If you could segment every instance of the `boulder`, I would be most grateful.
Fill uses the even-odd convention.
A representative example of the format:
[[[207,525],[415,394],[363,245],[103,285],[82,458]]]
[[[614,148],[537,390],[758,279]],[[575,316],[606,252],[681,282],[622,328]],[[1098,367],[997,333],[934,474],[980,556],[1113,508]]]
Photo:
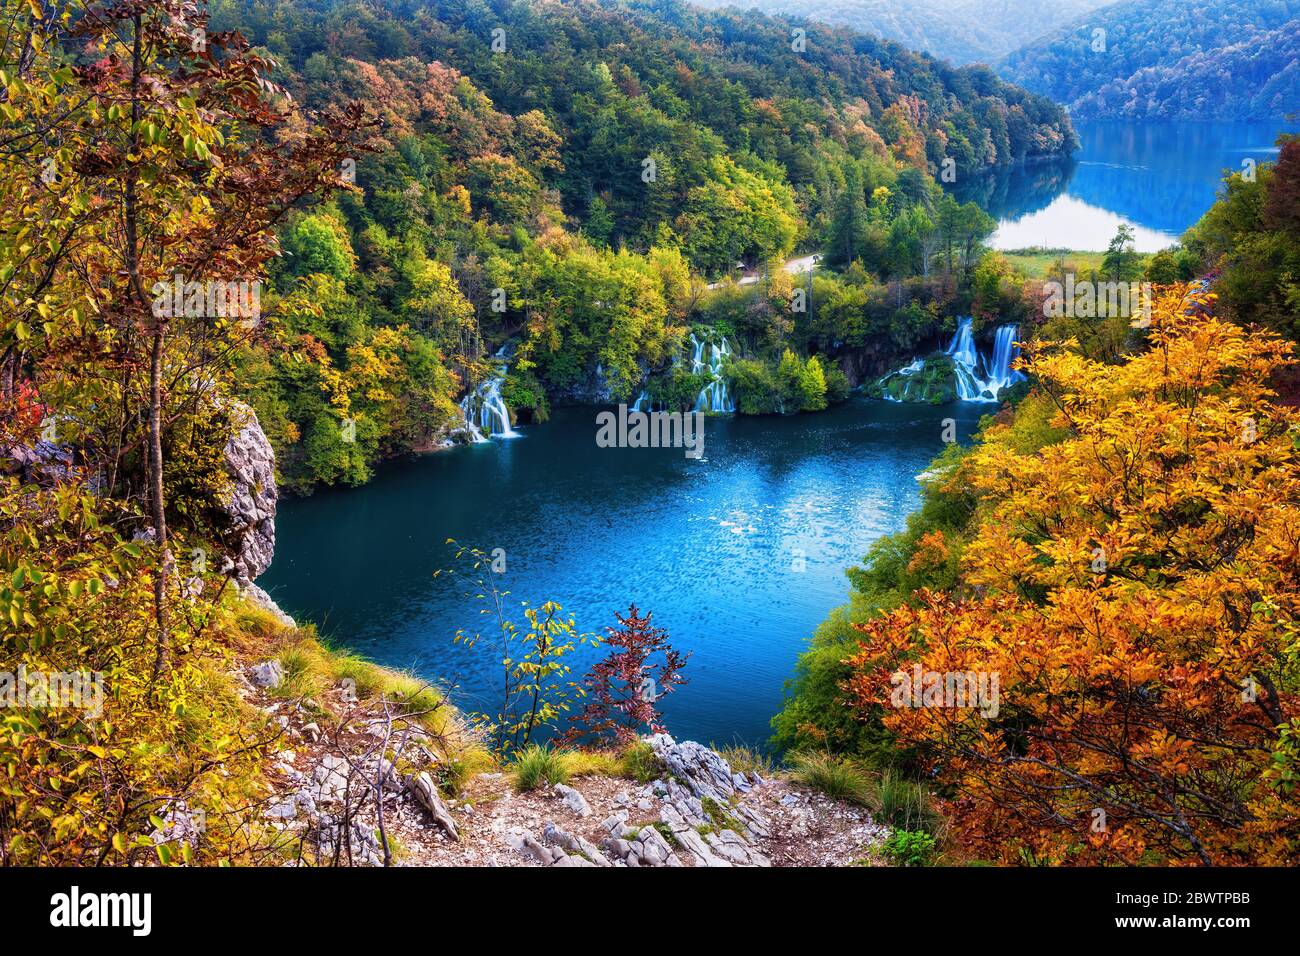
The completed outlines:
[[[255,665],[248,670],[249,681],[256,687],[266,689],[273,689],[279,686],[284,678],[283,668],[279,661],[273,659]]]
[[[580,792],[573,788],[563,784],[554,784],[553,791],[560,796],[565,806],[581,817],[589,816],[592,812],[587,802]]]

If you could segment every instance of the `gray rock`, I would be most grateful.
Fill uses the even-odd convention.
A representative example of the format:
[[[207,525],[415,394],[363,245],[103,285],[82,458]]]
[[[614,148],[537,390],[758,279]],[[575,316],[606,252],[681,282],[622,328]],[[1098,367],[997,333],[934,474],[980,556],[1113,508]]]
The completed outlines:
[[[590,816],[591,812],[590,807],[581,793],[569,786],[562,784],[555,784],[553,790],[561,796],[565,806],[582,817]]]
[[[255,584],[247,584],[239,588],[239,593],[252,604],[269,612],[283,626],[289,628],[297,628],[296,621],[279,607],[266,591]]]
[[[459,837],[456,825],[440,796],[435,785],[427,773],[422,771],[406,777],[406,787],[448,836],[458,841]]]
[[[619,810],[602,822],[602,827],[616,837],[622,837],[627,830],[626,822],[629,817],[628,810]]]
[[[314,786],[313,799],[319,803],[332,803],[340,800],[347,794],[349,777],[349,765],[344,758],[328,754],[322,758],[321,764],[314,770],[313,778]]]
[[[631,844],[626,840],[616,837],[611,836],[602,841],[601,848],[610,858],[619,861],[624,861],[631,851]]]
[[[264,816],[269,819],[285,821],[296,818],[298,807],[297,800],[292,796],[273,804],[264,811]]]
[[[675,859],[672,849],[660,832],[654,826],[647,826],[642,828],[638,834],[637,841],[642,847],[637,854],[641,858],[642,865],[653,866],[680,865]]]
[[[249,668],[248,674],[250,682],[257,688],[272,689],[278,687],[283,680],[284,676],[283,668],[278,660],[268,660]]]
[[[205,829],[206,818],[204,810],[189,808],[185,801],[178,800],[171,803],[162,815],[163,826],[151,832],[150,837],[155,845],[173,842],[184,843],[192,846],[197,846]]]
[[[224,450],[224,466],[231,479],[231,490],[222,508],[229,527],[226,538],[231,543],[228,571],[241,588],[248,586],[270,566],[275,546],[275,518],[278,494],[275,478],[275,458],[273,449],[252,409],[240,402],[230,406],[234,430]]]
[[[611,866],[610,862],[605,856],[600,849],[579,835],[570,834],[549,821],[544,826],[543,835],[547,842],[565,850],[571,857],[575,855],[596,866]]]
[[[737,791],[734,777],[730,767],[724,759],[713,750],[694,741],[675,742],[668,734],[657,734],[648,738],[649,745],[667,769],[670,780],[680,780],[698,798],[709,798],[726,804]]]

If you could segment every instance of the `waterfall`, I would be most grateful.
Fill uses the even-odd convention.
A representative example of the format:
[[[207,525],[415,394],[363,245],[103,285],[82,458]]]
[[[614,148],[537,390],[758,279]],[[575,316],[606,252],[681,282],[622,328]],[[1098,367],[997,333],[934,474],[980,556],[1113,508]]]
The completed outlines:
[[[994,394],[1026,377],[1020,371],[1011,369],[1011,363],[1019,356],[1019,350],[1015,343],[1019,327],[1011,323],[998,328],[995,335],[994,349],[991,361],[988,365],[988,382]]]
[[[996,402],[1000,392],[1024,378],[1023,374],[1009,368],[1020,350],[1014,345],[1019,327],[1015,324],[1004,324],[996,330],[993,354],[987,359],[979,353],[974,344],[971,317],[960,317],[957,330],[944,353],[953,360],[958,398],[963,401]]]
[[[721,337],[718,344],[714,345],[707,338],[700,341],[693,332],[689,338],[693,349],[691,369],[691,374],[709,374],[712,380],[701,389],[694,406],[694,411],[709,412],[735,412],[735,406],[722,373],[723,362],[732,354],[725,336]]]
[[[958,323],[958,328],[945,352],[957,365],[961,365],[973,371],[978,363],[979,357],[974,344],[972,328],[972,319],[968,317],[961,317]]]
[[[942,354],[948,357],[952,364],[956,397],[961,401],[976,402],[996,402],[1003,391],[1026,377],[1019,371],[1010,367],[1020,353],[1015,344],[1018,333],[1018,324],[1004,324],[996,329],[992,353],[988,356],[981,355],[976,346],[970,317],[959,317],[957,329]],[[927,401],[934,390],[933,375],[919,375],[925,370],[926,361],[914,358],[911,363],[883,377],[875,385],[886,399],[904,401]]]
[[[519,433],[511,425],[509,409],[501,396],[501,390],[508,370],[505,363],[495,367],[491,375],[466,394],[459,405],[464,416],[466,429],[474,443],[486,442],[490,437],[509,438],[519,437]],[[496,354],[496,358],[504,360],[508,356],[504,345]]]
[[[896,398],[885,391],[882,396],[885,400],[898,402],[907,401],[912,398],[912,377],[924,369],[925,361],[920,358],[914,358],[911,363],[879,379],[877,385],[883,388],[891,378],[897,376],[907,380],[903,384],[903,394],[901,398]]]

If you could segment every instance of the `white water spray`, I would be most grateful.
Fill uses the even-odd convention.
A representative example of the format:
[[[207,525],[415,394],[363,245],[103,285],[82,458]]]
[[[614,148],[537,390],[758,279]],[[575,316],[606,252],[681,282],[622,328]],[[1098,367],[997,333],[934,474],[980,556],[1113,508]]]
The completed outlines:
[[[516,438],[520,435],[511,425],[509,410],[500,393],[508,370],[505,363],[495,367],[492,375],[480,383],[461,400],[460,407],[465,419],[465,427],[474,443],[484,442],[491,438]],[[503,360],[508,356],[504,347],[496,353],[496,358]]]
[[[996,329],[993,354],[987,359],[980,355],[974,344],[971,317],[961,317],[958,328],[944,353],[952,359],[955,371],[958,397],[961,401],[996,402],[1000,392],[1025,378],[1021,372],[1011,369],[1011,364],[1020,353],[1015,341],[1018,334],[1018,326],[1014,324],[1003,325]]]
[[[722,372],[723,362],[733,354],[724,335],[716,345],[707,340],[700,340],[692,332],[690,339],[693,351],[691,369],[692,374],[709,374],[712,380],[702,388],[696,400],[693,410],[703,412],[735,412],[735,405]]]

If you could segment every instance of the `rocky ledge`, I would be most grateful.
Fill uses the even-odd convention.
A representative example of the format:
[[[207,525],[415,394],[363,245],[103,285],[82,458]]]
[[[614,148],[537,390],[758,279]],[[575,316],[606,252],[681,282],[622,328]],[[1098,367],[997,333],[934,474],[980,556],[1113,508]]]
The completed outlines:
[[[245,693],[279,727],[281,743],[269,769],[273,790],[264,803],[263,818],[291,844],[305,847],[316,864],[381,865],[385,862],[379,832],[401,850],[387,860],[393,865],[458,866],[661,867],[747,867],[872,864],[890,829],[874,822],[866,810],[805,789],[782,776],[735,771],[717,751],[693,741],[677,741],[663,734],[646,738],[659,768],[655,778],[640,784],[623,777],[591,775],[531,791],[517,792],[509,773],[491,772],[471,776],[454,799],[440,796],[429,774],[436,771],[433,742],[403,731],[395,753],[391,724],[331,693],[318,702],[275,700],[273,690],[284,678],[278,664],[271,660],[245,670]]]

